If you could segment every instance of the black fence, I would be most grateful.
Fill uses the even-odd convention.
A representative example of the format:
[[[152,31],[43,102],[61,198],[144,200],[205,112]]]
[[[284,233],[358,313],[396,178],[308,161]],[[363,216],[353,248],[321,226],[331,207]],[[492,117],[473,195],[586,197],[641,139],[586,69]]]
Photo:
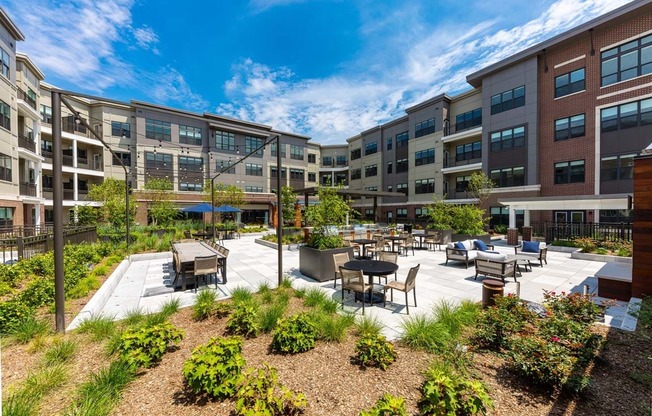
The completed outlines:
[[[531,222],[532,230],[534,236],[544,237],[545,241],[549,242],[571,240],[578,238],[589,238],[602,241],[605,240],[620,240],[631,241],[632,237],[632,223],[588,223],[566,222]]]
[[[54,236],[52,227],[13,227],[13,230],[4,229],[0,231],[0,249],[3,263],[30,257],[36,254],[44,253],[53,250],[54,246]],[[92,243],[97,242],[97,231],[95,226],[71,227],[64,227],[64,244],[78,244],[83,242]]]

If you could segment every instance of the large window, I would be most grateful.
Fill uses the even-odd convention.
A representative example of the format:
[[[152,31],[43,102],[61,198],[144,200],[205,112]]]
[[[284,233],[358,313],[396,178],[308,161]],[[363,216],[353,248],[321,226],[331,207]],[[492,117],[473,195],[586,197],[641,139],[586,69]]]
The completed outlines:
[[[350,174],[350,179],[353,180],[361,179],[361,169],[357,168],[358,169],[351,169]]]
[[[245,152],[248,156],[251,152],[256,155],[263,155],[263,144],[264,140],[262,138],[258,138],[249,136],[245,136]],[[303,153],[302,158],[303,160]]]
[[[481,141],[476,141],[478,142],[469,143],[461,145],[456,146],[456,160],[457,162],[466,160],[475,159],[481,158],[482,154],[481,149]]]
[[[290,145],[290,158],[296,160],[304,160],[304,147],[302,146],[294,145]]]
[[[245,166],[245,174],[249,176],[263,176],[263,169],[262,165],[258,164],[254,164],[246,163]]]
[[[378,148],[377,146],[377,142],[373,142],[365,144],[365,156],[377,153]]]
[[[482,124],[482,108],[478,108],[471,111],[461,114],[457,115],[455,119],[455,132],[460,131],[474,127]]]
[[[637,155],[635,154],[627,154],[623,155],[607,156],[601,158],[600,181],[607,181],[625,179],[633,179],[634,159]]]
[[[373,165],[371,165],[365,166],[365,177],[377,176],[377,165],[375,164]]]
[[[419,166],[429,164],[433,164],[434,162],[435,154],[435,150],[436,149],[432,148],[431,149],[427,149],[422,151],[415,152],[415,166]]]
[[[259,186],[245,186],[245,192],[257,193],[261,193],[263,192],[263,188]]]
[[[178,156],[178,187],[179,191],[202,191],[203,187],[203,157]]]
[[[324,156],[322,159],[322,165],[325,166],[333,166],[333,157],[331,156]]]
[[[601,53],[601,85],[605,86],[647,74],[652,73],[652,35],[647,36],[607,50]]]
[[[354,149],[350,151],[351,157],[350,155],[351,160],[356,160],[361,158],[361,149],[359,148],[355,149]]]
[[[400,183],[396,185],[396,191],[404,193],[406,195],[408,195],[408,184],[406,183]]]
[[[309,172],[308,175],[308,181],[311,182],[316,182],[316,173],[312,172]]]
[[[407,172],[408,170],[408,159],[406,158],[402,159],[398,159],[396,162],[396,173],[400,173]]]
[[[555,141],[566,140],[572,138],[581,137],[585,135],[585,114],[579,114],[573,116],[562,118],[555,120]]]
[[[271,145],[271,156],[277,156],[277,143],[275,142],[274,141]],[[286,146],[287,145],[283,144],[281,146],[281,156],[282,158],[286,158]]]
[[[203,172],[203,160],[201,157],[179,156],[178,159],[179,167],[178,165],[179,172]]]
[[[396,213],[396,218],[399,219],[406,219],[408,215],[408,209],[406,208],[397,208]]]
[[[524,126],[522,126],[495,132],[490,134],[491,142],[491,151],[497,151],[510,149],[524,146],[525,140],[525,130]]]
[[[426,179],[416,180],[415,183],[415,194],[435,193],[434,181],[434,177],[430,179]]]
[[[234,174],[236,173],[236,169],[231,160],[216,160],[216,170],[223,173],[228,174]]]
[[[370,186],[365,188],[365,191],[378,191],[378,187],[376,186]]]
[[[468,186],[470,178],[470,176],[460,176],[456,177],[456,189],[455,187],[456,192],[465,192],[468,190]]]
[[[399,148],[403,147],[408,145],[409,136],[407,131],[402,133],[396,135],[396,147]]]
[[[146,119],[146,138],[151,139],[162,141],[171,141],[171,123],[169,122],[151,119]]]
[[[390,137],[386,139],[386,142],[387,150],[392,150],[392,146],[393,142],[391,137]]]
[[[115,121],[111,121],[111,135],[116,137],[120,137],[124,136],[126,138],[130,138],[130,123]],[[50,115],[51,117],[51,112]]]
[[[393,172],[393,165],[392,161],[388,161],[387,164],[387,174],[392,174]]]
[[[12,160],[10,156],[4,154],[0,154],[0,180],[8,181],[12,181]]]
[[[346,166],[347,164],[347,160],[346,156],[342,155],[337,155],[336,158],[336,165],[339,166]]]
[[[10,55],[2,48],[0,48],[0,71],[4,77],[8,78],[9,80],[10,76]]]
[[[221,131],[215,131],[214,133],[215,141],[215,145],[216,149],[226,150],[231,151],[235,151],[235,137],[234,133],[227,132]]]
[[[585,68],[581,68],[574,71],[555,77],[555,98],[557,98],[585,90]]]
[[[290,171],[290,179],[293,180],[304,180],[304,170],[300,169],[295,169],[291,168]]]
[[[607,132],[612,131],[645,125],[652,124],[652,99],[646,99],[611,107],[605,108],[601,110],[601,132]]]
[[[493,115],[519,107],[524,106],[525,100],[525,86],[522,86],[491,96],[491,114]]]
[[[195,145],[202,145],[202,129],[198,127],[187,126],[183,125],[179,125],[179,139],[180,143]]]
[[[415,138],[421,137],[435,132],[435,122],[434,118],[432,118],[422,122],[416,123],[415,128]]]
[[[40,109],[41,121],[48,124],[52,124],[52,108],[41,104]]]
[[[270,166],[270,177],[273,178],[277,178],[278,173],[277,172],[277,167],[275,166]],[[287,178],[287,172],[286,168],[282,168],[281,173],[282,180]]]
[[[145,152],[146,168],[151,171],[158,170],[166,170],[168,171],[172,170],[172,155],[168,154],[161,153],[155,152]]]
[[[581,183],[585,181],[585,160],[575,160],[577,161],[560,162],[554,164],[555,173],[554,182],[556,184]]]
[[[14,208],[6,207],[1,207],[0,210],[0,226],[6,227],[10,227],[13,226],[13,218]]]
[[[112,157],[112,165],[115,166],[121,166],[120,161],[126,166],[131,166],[131,153],[127,152],[115,152],[115,156]]]
[[[309,152],[308,157],[308,163],[316,163],[316,154],[310,154]]]
[[[6,103],[4,101],[0,100],[0,126],[8,130],[11,130],[11,115],[10,110],[11,110],[10,106]]]
[[[497,187],[502,187],[523,186],[525,182],[524,177],[524,167],[509,167],[511,168],[506,168],[494,170],[490,171],[490,177],[496,186]]]

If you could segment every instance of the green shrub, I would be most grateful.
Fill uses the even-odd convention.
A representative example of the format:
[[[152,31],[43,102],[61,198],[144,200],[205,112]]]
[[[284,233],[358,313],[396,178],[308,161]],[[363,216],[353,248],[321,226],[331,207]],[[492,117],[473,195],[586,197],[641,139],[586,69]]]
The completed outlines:
[[[55,293],[54,280],[50,278],[42,278],[36,277],[29,282],[24,290],[20,294],[20,299],[23,303],[32,308],[37,308],[52,303],[54,300]]]
[[[197,295],[195,303],[193,307],[193,319],[198,320],[203,320],[209,317],[213,312],[214,306],[217,299],[217,292],[210,290],[203,290]]]
[[[301,313],[284,319],[280,319],[274,332],[272,342],[272,349],[279,352],[297,353],[307,351],[314,348],[317,335],[317,329],[315,324],[307,314]]]
[[[235,335],[241,335],[248,338],[257,336],[259,331],[259,326],[257,310],[254,306],[244,303],[237,304],[230,315],[226,325],[226,328],[229,333]]]
[[[67,298],[72,299],[78,299],[86,296],[93,290],[98,289],[101,285],[99,278],[93,275],[90,275],[79,280],[78,284],[72,288],[67,292]]]
[[[247,287],[239,286],[231,291],[231,298],[234,303],[251,303],[253,300],[253,296],[252,292]]]
[[[363,367],[377,367],[384,370],[397,359],[397,355],[392,344],[388,342],[384,336],[380,335],[367,335],[360,338],[356,344],[355,349],[355,360]]]
[[[278,321],[282,317],[284,313],[287,308],[287,304],[281,303],[276,303],[266,307],[261,310],[260,317],[260,328],[266,333],[270,332],[276,328]]]
[[[386,393],[377,401],[375,406],[367,411],[362,411],[359,416],[407,416],[407,412],[404,398],[391,395]]]
[[[176,297],[169,299],[162,304],[160,314],[164,316],[166,319],[179,311],[181,307],[181,301],[180,297]]]
[[[487,410],[493,407],[492,401],[484,385],[479,381],[467,379],[446,365],[435,364],[425,371],[425,380],[421,388],[421,397],[418,403],[421,414],[426,415],[448,415],[446,416],[485,414]]]
[[[322,310],[316,313],[311,313],[311,318],[317,327],[318,339],[328,342],[342,342],[346,337],[348,328],[352,326],[355,322],[355,316],[350,314],[342,315],[328,313]]]
[[[534,336],[516,336],[511,339],[510,354],[513,361],[513,368],[518,372],[533,382],[541,385],[554,386],[561,386],[567,381],[572,372],[577,359],[570,354],[567,348],[556,340],[545,340],[540,337]]]
[[[26,344],[35,337],[44,335],[48,333],[50,329],[49,323],[37,319],[33,316],[28,316],[16,323],[16,325],[7,333],[11,336],[12,340],[20,344]]]
[[[381,320],[376,316],[364,316],[357,318],[355,324],[356,332],[359,336],[370,335],[376,335],[380,334],[384,326]]]
[[[283,277],[280,287],[286,289],[291,289],[292,287],[292,281],[290,277],[286,275],[287,276],[283,276]]]
[[[91,334],[91,338],[95,341],[100,341],[110,337],[116,332],[116,325],[112,318],[101,315],[94,315],[82,321],[77,329],[79,333],[86,333]]]
[[[326,293],[321,288],[317,287],[310,287],[306,292],[303,298],[303,302],[305,306],[310,307],[315,307],[319,305],[328,300]]]
[[[33,315],[33,308],[31,308],[27,305],[19,300],[9,300],[7,301],[0,302],[0,334],[6,334],[13,330],[21,321]]]
[[[235,397],[236,401],[235,407],[236,415],[251,415],[287,416],[298,415],[302,413],[307,404],[306,398],[304,394],[292,391],[284,386],[279,384],[277,371],[272,367],[267,364],[263,364],[263,368],[257,369],[251,369],[245,373],[243,380],[239,386]]]
[[[142,367],[147,368],[160,360],[171,344],[175,344],[181,341],[183,337],[183,332],[175,327],[171,323],[167,322],[160,325],[156,325],[151,327],[145,327],[139,330],[126,331],[121,337],[121,342],[118,349],[121,358],[135,370]]]
[[[220,319],[229,316],[232,310],[232,304],[230,303],[225,302],[221,301],[223,302],[217,302],[214,306],[213,311],[216,317]]]
[[[5,283],[12,287],[16,287],[20,280],[22,279],[23,275],[19,266],[13,265],[0,264],[0,281]]]
[[[105,265],[99,265],[94,267],[92,271],[91,274],[98,277],[105,276],[108,274],[108,267]]]
[[[77,351],[77,345],[74,341],[68,340],[58,339],[45,351],[43,360],[46,365],[51,366],[49,365],[62,364],[68,362],[73,358]]]
[[[568,293],[562,292],[560,293],[544,291],[544,299],[543,303],[546,308],[553,313],[566,315],[570,319],[578,321],[585,324],[590,324],[596,321],[601,312],[600,307],[593,302],[590,297],[586,297],[579,293]]]
[[[473,342],[481,348],[485,348],[494,350],[498,350],[509,346],[509,338],[513,335],[523,330],[528,323],[533,323],[537,316],[521,303],[519,298],[511,295],[500,297],[496,297],[496,305],[483,310],[476,326],[476,330],[472,337]]]
[[[452,341],[451,335],[443,324],[438,323],[434,318],[422,315],[416,315],[406,319],[401,323],[402,331],[401,341],[412,349],[428,351],[429,352],[442,352]]]
[[[206,343],[194,349],[189,360],[184,363],[182,373],[189,387],[196,393],[204,393],[221,400],[234,396],[242,379],[241,372],[246,363],[242,355],[242,339],[235,337],[213,338]]]

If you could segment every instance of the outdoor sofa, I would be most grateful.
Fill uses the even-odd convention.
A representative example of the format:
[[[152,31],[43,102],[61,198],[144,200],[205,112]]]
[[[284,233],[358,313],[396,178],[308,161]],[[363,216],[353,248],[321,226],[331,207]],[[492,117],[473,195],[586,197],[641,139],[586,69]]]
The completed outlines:
[[[516,283],[517,259],[508,260],[507,255],[498,253],[492,253],[480,251],[476,255],[474,262],[475,262],[475,279],[480,275],[500,278],[504,282],[506,277],[512,277]]]
[[[469,263],[474,261],[478,252],[495,249],[493,245],[484,243],[480,240],[466,240],[453,243],[448,243],[446,249],[446,266],[449,260],[460,261],[464,262],[467,269]]]
[[[521,241],[518,246],[514,247],[515,255],[532,257],[533,260],[538,260],[542,268],[544,261],[547,266],[547,248],[545,242],[527,241]]]

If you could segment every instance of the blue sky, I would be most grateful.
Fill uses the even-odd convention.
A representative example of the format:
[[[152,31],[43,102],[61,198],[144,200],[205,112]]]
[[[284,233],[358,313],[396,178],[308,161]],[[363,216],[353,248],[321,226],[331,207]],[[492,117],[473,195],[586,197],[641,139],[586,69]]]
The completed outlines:
[[[128,101],[134,99],[200,112],[208,112],[271,125],[277,129],[304,134],[323,144],[341,143],[355,134],[404,114],[404,108],[443,92],[453,95],[468,89],[466,75],[628,2],[623,0],[457,0],[404,0],[400,1],[344,0],[190,0],[182,2],[162,0],[0,0],[26,37],[17,50],[28,54],[46,74],[46,81],[62,88]]]

